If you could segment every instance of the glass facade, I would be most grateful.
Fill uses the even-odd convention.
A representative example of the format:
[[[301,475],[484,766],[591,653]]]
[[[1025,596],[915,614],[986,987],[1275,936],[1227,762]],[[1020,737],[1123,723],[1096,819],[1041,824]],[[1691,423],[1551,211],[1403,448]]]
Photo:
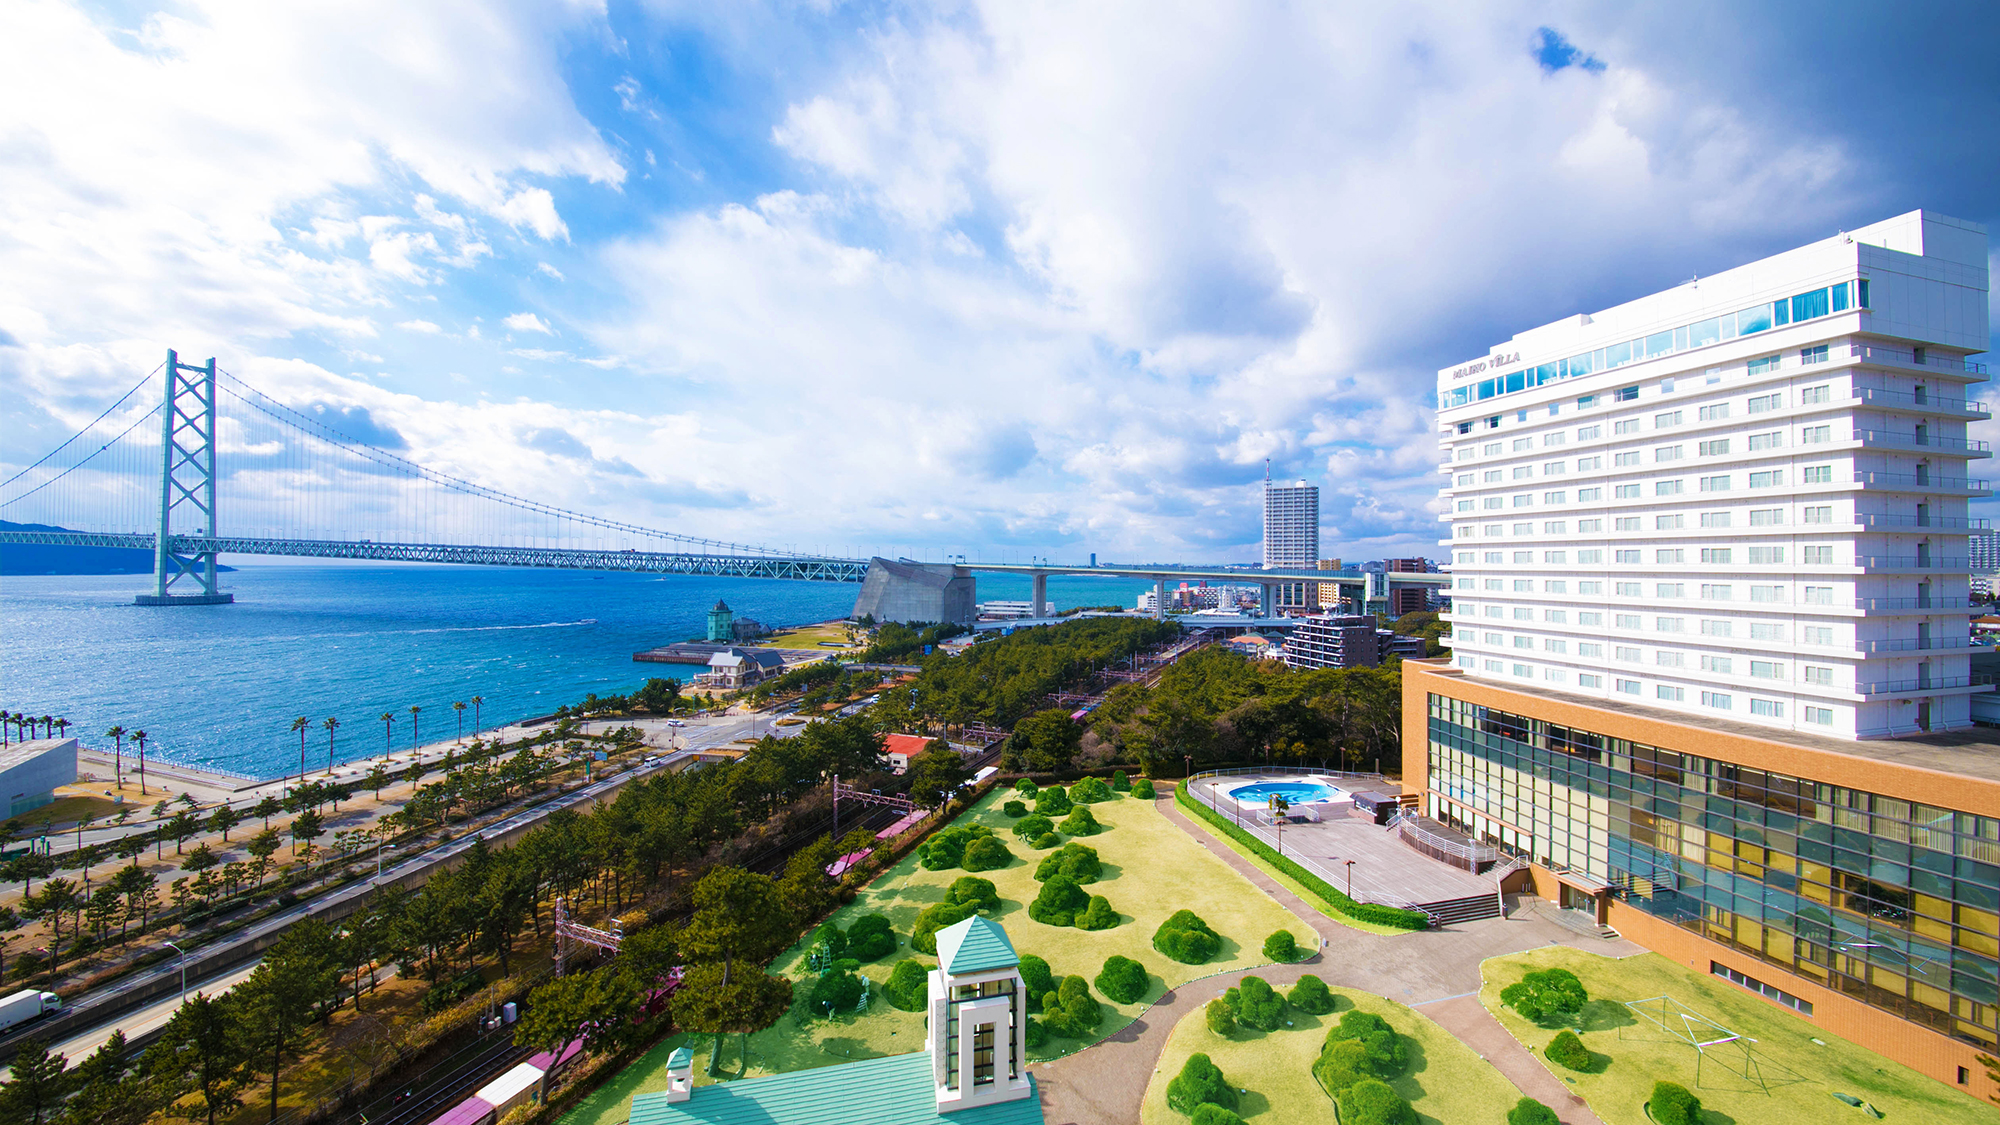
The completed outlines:
[[[1515,854],[1601,882],[1634,907],[1867,1003],[1989,1050],[2000,1044],[1995,1021],[2000,1005],[2000,820],[1759,770],[1564,727],[1431,693],[1428,710],[1428,764],[1434,816]]]
[[[1844,283],[1763,304],[1540,365],[1461,386],[1439,394],[1439,409],[1460,406],[1567,378],[1582,376],[1783,326],[1846,311],[1853,304],[1868,308],[1867,281]]]
[[[959,1055],[960,1049],[959,1006],[964,1003],[996,996],[1011,996],[1016,992],[1015,979],[988,980],[974,985],[958,985],[949,998],[945,1036],[946,1048],[946,1086],[954,1090],[959,1087]],[[975,1086],[991,1084],[996,1078],[996,1038],[993,1025],[977,1025],[971,1045]],[[1009,1081],[1019,1078],[1014,1062],[1013,1036],[1017,1034],[1010,1017],[1002,1017],[1006,1022],[1008,1037],[1005,1046]]]

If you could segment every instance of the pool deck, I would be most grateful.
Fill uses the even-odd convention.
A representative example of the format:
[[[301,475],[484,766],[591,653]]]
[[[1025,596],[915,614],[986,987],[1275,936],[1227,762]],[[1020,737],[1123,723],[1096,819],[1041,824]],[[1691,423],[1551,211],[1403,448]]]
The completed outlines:
[[[1350,859],[1354,895],[1364,900],[1409,902],[1417,905],[1496,893],[1496,881],[1492,875],[1477,875],[1424,856],[1400,841],[1392,828],[1379,826],[1344,799],[1319,806],[1325,819],[1315,823],[1288,823],[1281,832],[1259,822],[1251,808],[1241,808],[1236,823],[1277,848],[1282,843],[1282,853],[1323,877],[1330,885],[1346,890]],[[1235,804],[1227,793],[1246,784],[1300,782],[1298,775],[1276,776],[1260,779],[1251,774],[1197,783],[1198,788],[1211,790],[1217,810],[1229,816]],[[1333,782],[1319,782],[1337,789]]]

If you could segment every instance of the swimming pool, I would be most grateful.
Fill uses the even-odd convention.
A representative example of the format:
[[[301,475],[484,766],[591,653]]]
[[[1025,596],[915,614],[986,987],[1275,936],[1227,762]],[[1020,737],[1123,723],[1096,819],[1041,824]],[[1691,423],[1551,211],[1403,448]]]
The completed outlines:
[[[1343,790],[1317,781],[1269,781],[1240,786],[1230,791],[1228,795],[1245,806],[1265,807],[1272,796],[1281,796],[1291,805],[1330,801],[1347,796]]]

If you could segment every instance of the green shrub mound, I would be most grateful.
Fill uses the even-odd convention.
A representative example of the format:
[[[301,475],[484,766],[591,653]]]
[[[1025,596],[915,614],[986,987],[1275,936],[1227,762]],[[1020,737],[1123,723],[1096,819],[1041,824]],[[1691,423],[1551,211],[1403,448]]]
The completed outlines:
[[[1153,937],[1153,945],[1156,950],[1178,962],[1194,965],[1203,964],[1215,957],[1220,950],[1221,939],[1206,922],[1187,909],[1182,909],[1163,922]]]
[[[1039,1011],[1043,996],[1056,989],[1059,978],[1053,972],[1046,960],[1036,954],[1028,954],[1020,957],[1018,967],[1023,980],[1029,1011]]]
[[[1577,1016],[1588,999],[1587,993],[1579,979],[1567,969],[1553,968],[1526,973],[1521,980],[1501,990],[1501,1002],[1526,1018],[1537,1023],[1571,1021]]]
[[[1028,809],[1025,803],[1019,800],[1007,800],[1002,807],[1003,814],[1011,818],[1020,818],[1027,815]]]
[[[1035,809],[1038,814],[1049,817],[1063,816],[1072,811],[1073,803],[1063,788],[1056,786],[1041,790],[1037,798]]]
[[[836,970],[819,975],[808,997],[808,1010],[813,1017],[827,1017],[831,1006],[831,1013],[852,1012],[861,997],[864,986],[861,979],[850,971]]]
[[[1014,857],[1002,840],[995,836],[985,836],[973,841],[965,850],[962,866],[967,871],[983,871],[1004,868],[1012,862]]]
[[[1119,955],[1108,957],[1094,982],[1099,992],[1115,1002],[1127,1004],[1137,1002],[1146,992],[1149,985],[1149,976],[1143,964],[1135,960]]]
[[[979,911],[976,904],[966,903],[940,902],[925,909],[918,917],[912,928],[910,945],[914,950],[935,955],[937,950],[935,933],[974,915]]]
[[[840,958],[847,954],[848,938],[835,923],[828,921],[815,929],[812,939],[814,945],[824,947],[828,955],[833,958]]]
[[[1314,1015],[1330,1014],[1336,1007],[1336,998],[1322,979],[1315,975],[1308,974],[1301,977],[1288,996],[1288,1002],[1302,1012]]]
[[[1121,918],[1104,895],[1095,895],[1090,897],[1086,908],[1075,917],[1072,924],[1078,929],[1088,931],[1099,931],[1113,928],[1119,924]]]
[[[1336,1098],[1341,1125],[1418,1125],[1419,1119],[1411,1104],[1386,1083],[1376,1079],[1364,1078],[1340,1092]]]
[[[877,913],[866,915],[850,924],[845,933],[846,947],[844,951],[847,956],[865,962],[875,961],[895,951],[897,944],[891,922],[886,915]]]
[[[945,870],[962,867],[967,847],[976,840],[992,836],[992,829],[977,825],[960,826],[955,825],[935,831],[917,850],[920,864],[927,870]]]
[[[1054,830],[1055,824],[1049,817],[1036,815],[1027,817],[1016,822],[1011,828],[1012,833],[1025,839],[1032,840]]]
[[[1042,1001],[1042,1021],[1050,1033],[1067,1038],[1087,1038],[1102,1021],[1101,1004],[1090,994],[1088,983],[1083,977],[1072,975],[1065,978],[1057,989],[1045,995]]]
[[[859,970],[861,963],[857,958],[838,958],[833,961],[830,968],[834,970],[842,970],[850,972],[854,972]]]
[[[1698,1098],[1686,1088],[1671,1082],[1657,1081],[1647,1104],[1654,1125],[1700,1125],[1702,1113]]]
[[[1116,792],[1102,780],[1094,777],[1087,777],[1080,780],[1070,787],[1069,796],[1073,802],[1081,804],[1099,803],[1116,799]]]
[[[1078,805],[1073,812],[1057,826],[1062,833],[1072,836],[1088,836],[1098,834],[1104,830],[1104,826],[1099,823],[1087,805]]]
[[[1211,1033],[1224,1038],[1232,1037],[1236,1030],[1236,1021],[1227,1003],[1221,997],[1208,1002],[1204,1009],[1205,1019],[1208,1028]]]
[[[1238,1104],[1238,1093],[1207,1054],[1198,1052],[1191,1055],[1180,1071],[1167,1085],[1167,1101],[1170,1109],[1189,1116],[1201,1105],[1210,1104],[1233,1110]]]
[[[1031,841],[1031,847],[1040,850],[1045,850],[1058,847],[1062,842],[1060,836],[1051,831],[1042,834]]]
[[[999,911],[1001,901],[994,884],[991,880],[969,875],[957,878],[948,889],[944,901],[956,904],[973,904],[978,910]]]
[[[1574,1031],[1565,1029],[1556,1036],[1544,1051],[1545,1057],[1566,1069],[1581,1071],[1588,1069],[1591,1063],[1591,1054]]]
[[[1244,1119],[1232,1110],[1212,1103],[1197,1106],[1190,1118],[1190,1125],[1245,1125]]]
[[[1309,871],[1190,795],[1187,790],[1187,781],[1182,781],[1175,787],[1176,800],[1189,816],[1200,818],[1306,888],[1333,910],[1358,920],[1404,929],[1420,930],[1430,927],[1430,918],[1421,912],[1367,903],[1360,903]]]
[[[1077,915],[1088,909],[1091,897],[1073,881],[1059,874],[1047,880],[1034,901],[1030,904],[1028,912],[1031,919],[1048,925],[1063,927],[1072,926]]]
[[[1365,1079],[1389,1079],[1401,1075],[1408,1066],[1407,1044],[1381,1016],[1350,1008],[1329,1031],[1313,1070],[1322,1087],[1334,1095]]]
[[[1024,1046],[1029,1050],[1039,1049],[1047,1043],[1048,1033],[1041,1021],[1031,1017],[1026,1020],[1024,1035]]]
[[[1017,780],[1013,787],[1015,791],[1023,795],[1026,800],[1034,800],[1038,791],[1038,786],[1033,780],[1024,777]]]
[[[1298,946],[1294,937],[1287,929],[1271,933],[1265,940],[1262,949],[1263,955],[1273,962],[1288,963],[1302,959],[1305,955]]]
[[[1242,978],[1238,986],[1227,989],[1223,998],[1238,1023],[1260,1031],[1276,1030],[1282,1020],[1287,1004],[1286,999],[1260,977],[1250,975]]]
[[[1049,854],[1038,863],[1034,877],[1038,881],[1045,881],[1058,873],[1081,885],[1094,883],[1101,877],[1102,866],[1097,849],[1078,843],[1072,842],[1063,846],[1060,851]]]
[[[1506,1121],[1506,1125],[1561,1125],[1560,1119],[1553,1109],[1533,1098],[1523,1096],[1509,1112]]]
[[[1132,784],[1124,770],[1115,770],[1111,779],[1110,786],[1113,791],[1120,792],[1127,792],[1131,790]]]
[[[881,991],[886,1000],[894,1007],[900,1010],[913,1012],[925,1010],[928,1000],[928,971],[922,963],[914,959],[905,959],[896,963]]]
[[[1131,790],[1133,797],[1150,800],[1156,797],[1155,789],[1151,780],[1143,777],[1133,781]]]

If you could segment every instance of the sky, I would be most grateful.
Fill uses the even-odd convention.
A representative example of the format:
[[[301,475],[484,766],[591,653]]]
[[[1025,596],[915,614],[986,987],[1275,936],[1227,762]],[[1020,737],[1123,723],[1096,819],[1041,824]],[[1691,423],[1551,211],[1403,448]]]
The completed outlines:
[[[111,3],[11,0],[0,22],[0,368],[0,468],[11,473],[80,428],[174,348],[219,364],[284,402],[323,404],[419,463],[550,504],[694,536],[850,554],[1220,562],[1257,559],[1263,472],[1321,485],[1324,553],[1352,560],[1437,552],[1434,374],[1522,331],[1920,207],[2000,224],[1999,10],[1989,4],[1217,4],[521,2]]]

